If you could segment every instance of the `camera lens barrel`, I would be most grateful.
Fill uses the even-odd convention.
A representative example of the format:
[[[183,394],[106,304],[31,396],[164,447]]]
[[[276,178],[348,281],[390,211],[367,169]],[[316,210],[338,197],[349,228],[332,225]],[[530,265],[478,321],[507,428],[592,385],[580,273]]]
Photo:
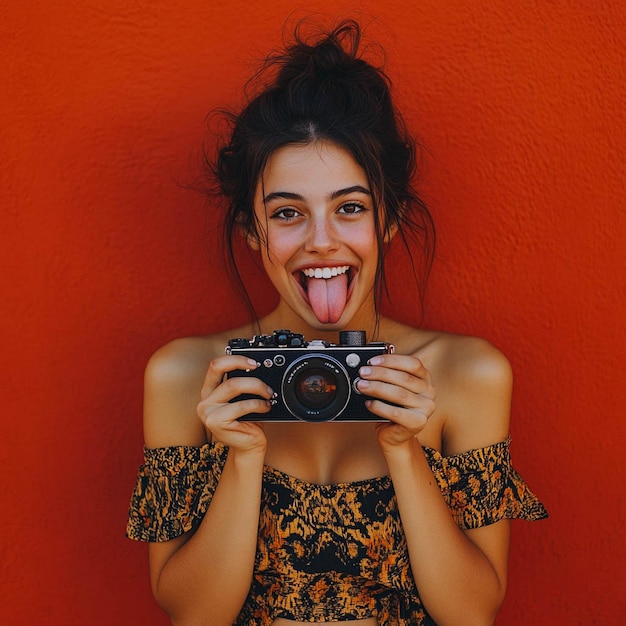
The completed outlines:
[[[284,403],[289,412],[297,418],[306,421],[320,422],[334,419],[342,413],[347,406],[351,393],[350,380],[347,372],[341,363],[327,354],[314,354],[298,357],[289,365],[283,377],[281,390]]]

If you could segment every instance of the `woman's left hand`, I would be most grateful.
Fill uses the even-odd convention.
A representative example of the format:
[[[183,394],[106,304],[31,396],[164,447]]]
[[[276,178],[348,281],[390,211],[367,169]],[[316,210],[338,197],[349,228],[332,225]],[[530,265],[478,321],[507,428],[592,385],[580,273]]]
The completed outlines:
[[[366,400],[366,406],[370,412],[390,422],[377,424],[379,442],[383,448],[400,445],[414,438],[426,425],[435,408],[435,391],[432,385],[429,371],[417,357],[393,354],[375,356],[359,370],[360,380],[357,384],[359,391],[373,399]]]

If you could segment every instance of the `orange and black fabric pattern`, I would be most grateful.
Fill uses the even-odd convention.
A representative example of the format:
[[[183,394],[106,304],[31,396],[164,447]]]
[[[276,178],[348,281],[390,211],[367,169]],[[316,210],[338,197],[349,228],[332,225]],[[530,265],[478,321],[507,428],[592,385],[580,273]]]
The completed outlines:
[[[327,485],[310,483],[265,466],[255,568],[249,596],[234,626],[269,626],[278,617],[301,621],[336,621],[355,620],[375,616],[380,626],[430,625],[434,623],[423,607],[412,576],[407,548],[391,479],[387,476],[357,482]],[[150,542],[166,541],[197,528],[209,506],[228,452],[223,444],[213,443],[198,447],[176,447],[144,450],[145,455],[131,500],[127,531],[129,538]],[[508,439],[491,446],[447,457],[432,449],[424,447],[425,455],[456,523],[462,529],[476,528],[507,518],[537,520],[548,516],[546,510],[511,465]]]

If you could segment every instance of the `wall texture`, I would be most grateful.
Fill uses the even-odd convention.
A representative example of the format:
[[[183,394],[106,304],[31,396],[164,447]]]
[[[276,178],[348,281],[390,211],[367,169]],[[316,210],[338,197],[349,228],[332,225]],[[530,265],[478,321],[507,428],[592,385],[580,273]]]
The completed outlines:
[[[168,624],[149,592],[145,547],[124,539],[126,507],[141,453],[142,370],[151,352],[173,337],[221,330],[245,318],[217,263],[214,207],[185,186],[195,179],[201,142],[206,139],[205,115],[212,107],[239,102],[241,85],[262,53],[278,43],[283,20],[294,10],[292,0],[169,3],[164,0],[60,0],[56,2],[5,0],[0,9],[0,237],[2,412],[0,500],[0,625],[90,626]],[[536,524],[514,523],[510,590],[497,624],[624,624],[626,616],[623,582],[625,500],[622,489],[626,414],[624,299],[625,290],[624,68],[626,5],[618,0],[527,2],[503,0],[420,2],[319,0],[304,2],[295,14],[360,15],[387,50],[389,69],[409,121],[425,143],[422,188],[439,226],[439,247],[423,324],[487,337],[509,356],[517,378],[512,429],[514,457],[518,468],[549,507],[552,519]],[[420,323],[415,290],[395,276],[388,309],[407,322]],[[270,305],[262,279],[254,293],[261,309]]]

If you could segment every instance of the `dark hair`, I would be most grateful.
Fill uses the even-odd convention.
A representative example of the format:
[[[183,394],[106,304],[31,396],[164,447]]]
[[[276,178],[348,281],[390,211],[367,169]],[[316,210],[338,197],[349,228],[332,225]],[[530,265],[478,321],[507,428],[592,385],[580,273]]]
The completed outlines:
[[[361,58],[361,29],[357,22],[347,19],[331,30],[306,37],[302,35],[302,21],[295,29],[293,40],[283,51],[272,53],[249,84],[262,86],[239,114],[223,112],[230,125],[229,139],[219,150],[215,164],[209,164],[227,204],[223,234],[229,263],[252,315],[257,318],[238,270],[232,241],[238,230],[259,236],[253,206],[255,190],[270,155],[281,146],[305,144],[318,140],[327,140],[347,149],[365,172],[372,190],[375,207],[384,206],[384,215],[375,210],[378,248],[378,263],[375,288],[377,315],[382,295],[387,291],[384,270],[385,238],[396,227],[408,253],[421,297],[434,255],[434,225],[427,207],[415,192],[412,185],[416,172],[416,148],[391,100],[391,82],[380,66],[376,67]],[[409,244],[415,235],[419,241],[423,257],[421,281],[418,277]]]

